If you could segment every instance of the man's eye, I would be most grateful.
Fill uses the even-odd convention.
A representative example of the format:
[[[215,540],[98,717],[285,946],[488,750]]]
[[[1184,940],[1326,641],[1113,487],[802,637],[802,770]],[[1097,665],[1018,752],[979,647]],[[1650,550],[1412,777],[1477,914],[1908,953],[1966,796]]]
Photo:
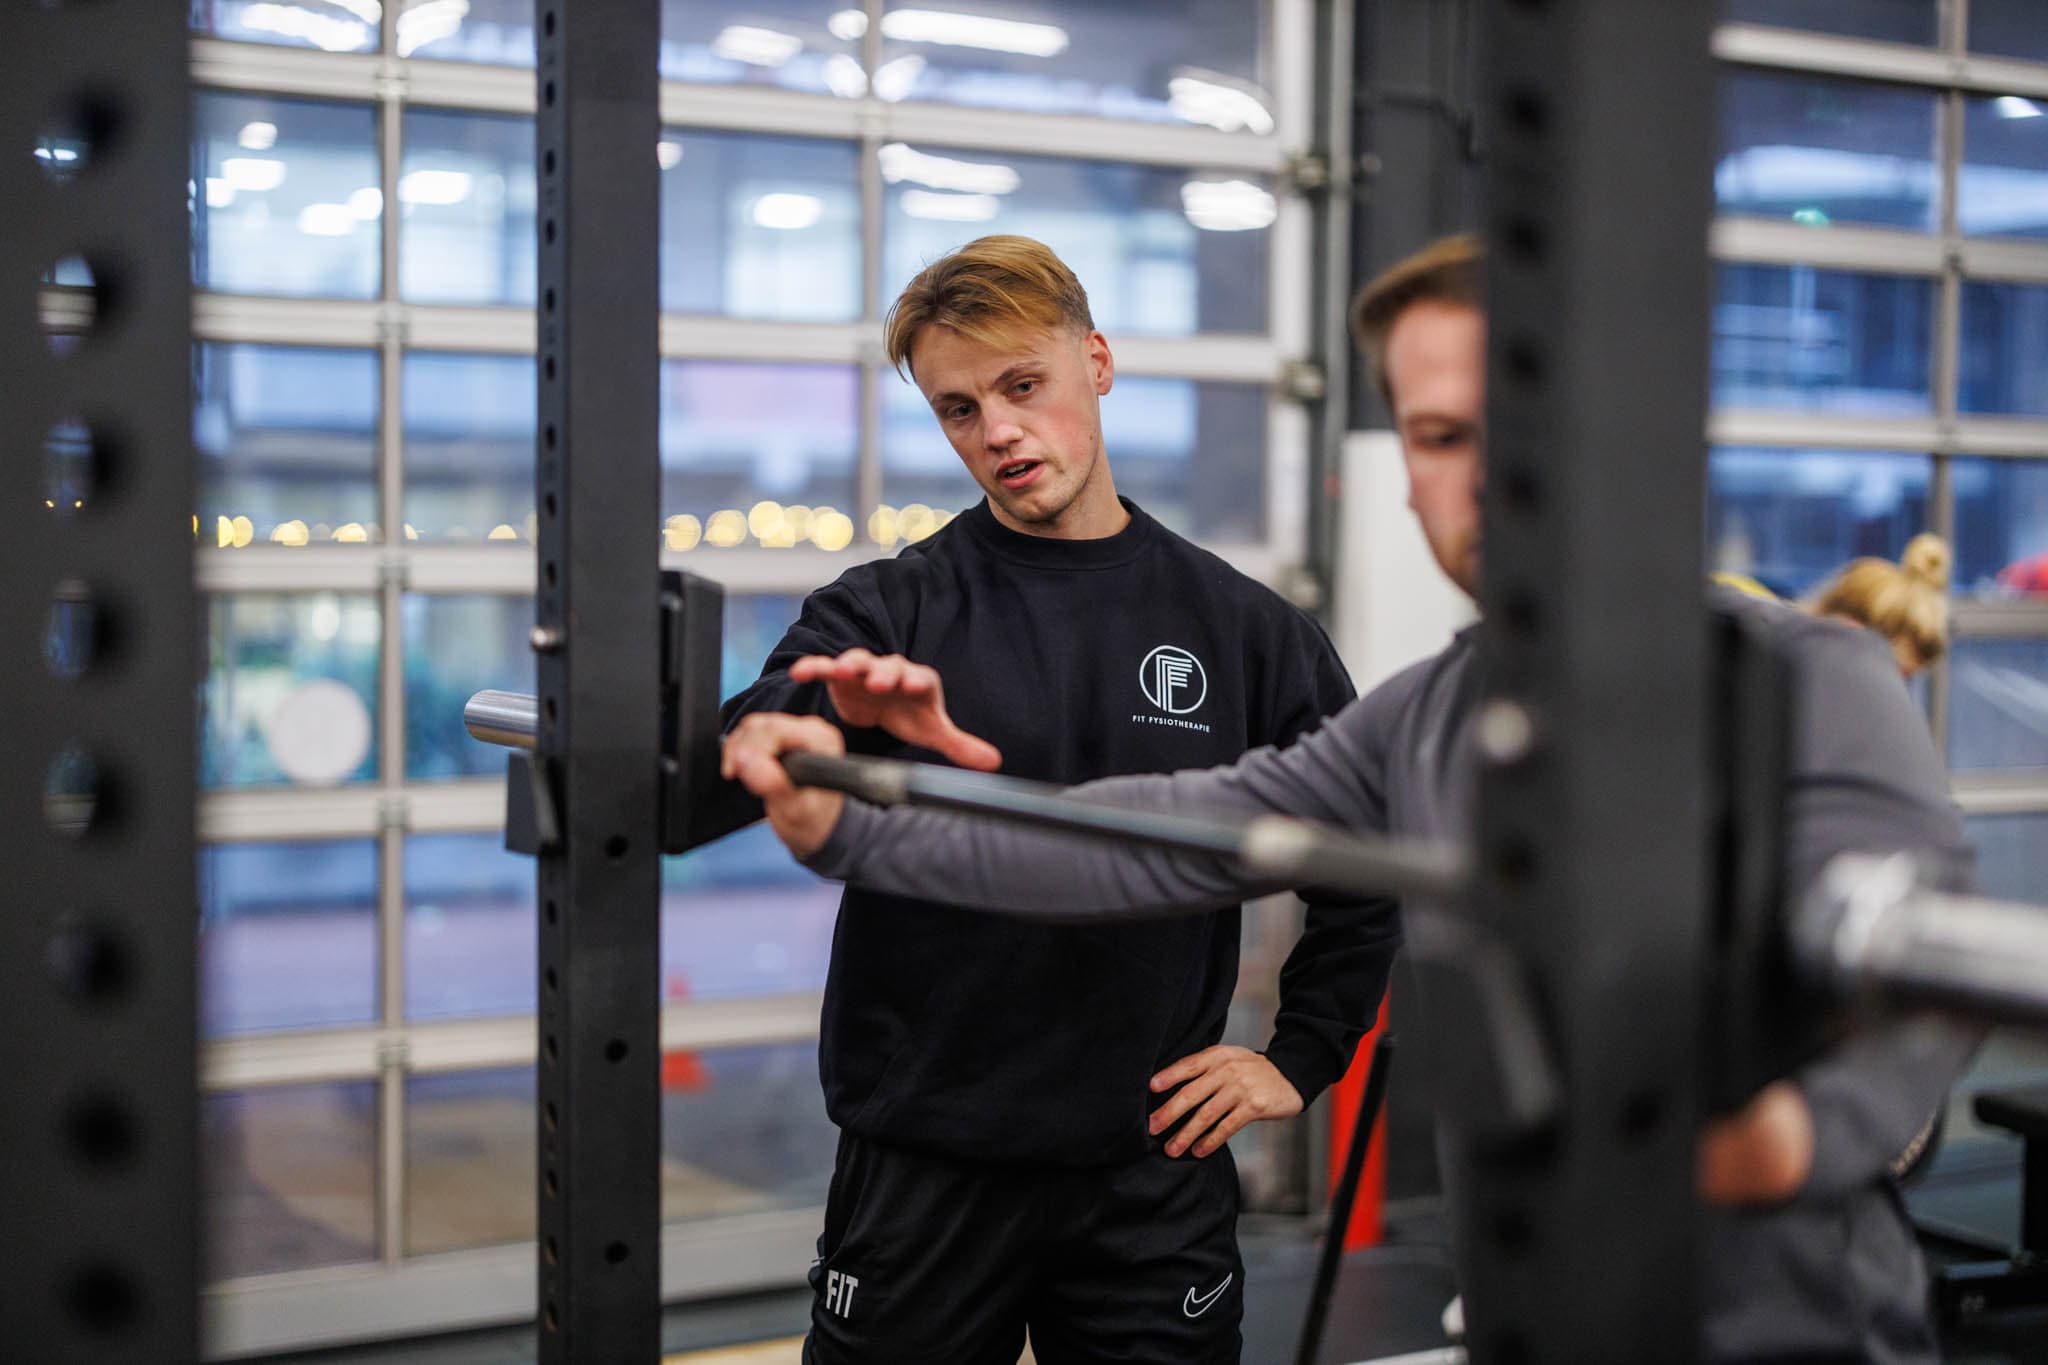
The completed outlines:
[[[1037,380],[1023,380],[1014,386],[1013,392],[1022,395],[1033,391],[1037,385]]]

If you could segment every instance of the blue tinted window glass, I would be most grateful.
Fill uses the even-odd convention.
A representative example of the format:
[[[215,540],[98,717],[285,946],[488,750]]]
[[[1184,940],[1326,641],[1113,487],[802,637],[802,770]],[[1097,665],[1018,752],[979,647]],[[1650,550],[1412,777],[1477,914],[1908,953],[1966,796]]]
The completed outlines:
[[[1710,453],[1707,542],[1710,568],[1752,576],[1785,597],[1800,595],[1856,557],[1870,555],[1897,558],[1912,535],[1927,528],[1931,462],[1926,456],[1877,453],[1721,448]]]
[[[883,249],[885,290],[891,299],[927,263],[974,238],[991,233],[1015,233],[1042,240],[1064,260],[1087,290],[1094,322],[1114,340],[1120,333],[1178,336],[1213,332],[1266,332],[1268,325],[1270,227],[1277,215],[1277,201],[1265,181],[1226,173],[1050,159],[894,143],[880,149],[886,204]]]
[[[271,1087],[201,1097],[199,1147],[204,1159],[203,1181],[205,1276],[209,1282],[375,1259],[376,1247],[377,1085],[371,1081]]]
[[[406,716],[406,776],[415,780],[504,775],[505,750],[471,739],[461,721],[463,704],[477,691],[489,689],[531,693],[536,690],[534,659],[527,639],[535,618],[530,596],[407,595],[403,600]]]
[[[192,238],[194,286],[221,292],[360,299],[376,297],[380,287],[381,255],[379,223],[382,211],[374,112],[371,107],[208,92],[196,96],[192,151],[193,209]]]
[[[1987,896],[2040,903],[2048,891],[2048,814],[1973,816],[1965,821],[1966,833],[1978,851],[1977,877],[1979,889]]]
[[[768,656],[800,614],[802,599],[788,595],[731,593],[726,596],[721,677],[721,696],[727,699],[757,679]]]
[[[826,1116],[818,1081],[816,1042],[807,1041],[696,1052],[669,1052],[663,1058],[662,1137],[662,1216],[667,1222],[719,1217],[782,1208],[808,1208],[823,1204],[832,1168],[838,1135]]]
[[[413,1256],[533,1239],[536,1229],[536,1077],[531,1067],[408,1077],[405,1083],[405,1163],[403,1237],[405,1254]]]
[[[1948,729],[1950,768],[1978,771],[2048,768],[2048,639],[1963,639],[1955,640],[1951,651]],[[2024,897],[2030,900],[2044,899],[2038,889]]]
[[[376,459],[380,368],[372,352],[230,344],[202,344],[196,348],[194,437],[199,456],[197,513],[203,542],[219,545],[222,520],[228,522],[232,545],[235,517],[248,517],[254,541],[299,547],[314,542],[376,542],[379,538]]]
[[[236,41],[315,49],[330,52],[370,52],[378,50],[380,7],[374,0],[190,0],[190,24],[195,33]]]
[[[1959,403],[1964,412],[2048,416],[2048,287],[1964,281],[1961,299],[1961,342]]]
[[[2041,9],[2035,0],[1970,0],[1968,46],[1974,52],[2033,60],[2048,60],[2048,27],[2043,27]]]
[[[847,321],[859,317],[862,309],[861,214],[857,147],[850,142],[672,129],[664,132],[656,151],[661,165],[662,307],[671,312],[796,321]]]
[[[535,299],[537,264],[536,230],[535,136],[532,120],[408,108],[404,117],[404,150],[398,187],[400,216],[399,277],[401,296],[413,302],[467,304],[532,304]]]
[[[536,1008],[536,884],[534,859],[506,851],[500,833],[415,835],[405,840],[405,1012],[408,1020],[530,1013]]]
[[[1939,37],[1938,0],[1723,0],[1722,16],[1725,21],[1753,23],[1811,31],[1925,45],[1935,44]]]
[[[1719,267],[1713,315],[1713,401],[1717,406],[1819,410],[1862,416],[1915,415],[1931,411],[1933,280],[1912,277],[1858,274],[1796,266],[1731,265]]]
[[[749,84],[854,97],[865,94],[866,81],[859,59],[859,31],[848,24],[861,18],[859,7],[840,0],[751,0],[743,7],[701,4],[696,0],[663,0],[661,21],[660,74],[664,79],[719,84]],[[404,0],[396,23],[399,55],[442,60],[531,67],[536,59],[532,0]]]
[[[2013,96],[1965,100],[1964,161],[1957,174],[1957,215],[1959,225],[1965,233],[2040,238],[2048,235],[2048,100]]]
[[[1955,588],[1960,593],[2013,597],[2048,595],[2048,463],[2035,460],[1999,459],[1995,460],[1955,460],[1951,466],[1955,501],[1956,543]]]
[[[800,543],[838,551],[853,540],[859,431],[858,372],[850,366],[671,360],[662,365],[661,433],[663,537],[670,549],[691,549],[701,542],[720,548],[736,543],[789,547]],[[746,514],[742,522],[719,512]]]
[[[301,595],[256,594],[214,597],[209,601],[209,665],[203,695],[201,778],[206,787],[237,787],[288,783],[312,786],[373,780],[377,774],[377,682],[381,619],[374,596],[324,592]]]
[[[202,1034],[210,1037],[254,1031],[370,1024],[378,1015],[378,856],[374,840],[205,845],[199,855]]]
[[[822,989],[840,895],[839,884],[821,880],[794,862],[764,823],[735,834],[680,857],[664,859],[662,882],[662,957],[664,997],[670,1000],[734,998]],[[761,660],[747,670],[750,680]]]
[[[874,93],[883,100],[914,99],[1033,112],[1076,113],[1123,119],[1188,123],[1256,133],[1273,132],[1275,102],[1264,86],[1268,5],[1240,0],[1187,0],[1169,5],[1107,0],[954,0],[942,5],[892,0],[882,20],[883,64],[874,75]]]
[[[1714,178],[1721,211],[1783,219],[1819,226],[1835,223],[1872,224],[1930,230],[1936,228],[1939,185],[1936,157],[1936,93],[1836,80],[1733,70],[1722,74],[1722,147]]]
[[[404,479],[404,533],[408,539],[490,541],[531,544],[535,533],[535,429],[537,405],[537,369],[532,356],[467,355],[415,351],[406,353],[403,365]]]

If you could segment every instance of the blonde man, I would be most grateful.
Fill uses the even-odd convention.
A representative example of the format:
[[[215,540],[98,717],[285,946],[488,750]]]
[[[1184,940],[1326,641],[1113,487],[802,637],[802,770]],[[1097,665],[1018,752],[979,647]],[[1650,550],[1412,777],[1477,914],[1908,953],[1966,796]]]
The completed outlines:
[[[1192,1365],[1238,1360],[1243,1270],[1234,1239],[1239,1190],[1225,1141],[1250,1121],[1295,1115],[1340,1074],[1378,1006],[1397,936],[1390,903],[1356,906],[1311,895],[1306,930],[1283,970],[1277,1026],[1264,1053],[1220,1044],[1239,965],[1237,907],[1168,923],[1080,927],[956,913],[937,886],[914,884],[881,894],[850,887],[842,904],[826,988],[820,1055],[828,1112],[842,1134],[819,1250],[807,1361],[1015,1365],[1027,1328],[1041,1365],[1110,1359]],[[972,243],[923,270],[890,309],[886,345],[986,497],[931,537],[814,592],[756,683],[728,704],[728,724],[760,711],[823,715],[856,750],[928,757],[1058,782],[1225,763],[1258,746],[1290,743],[1353,698],[1330,642],[1311,619],[1118,497],[1099,412],[1114,383],[1114,358],[1075,275],[1040,242],[997,235]]]

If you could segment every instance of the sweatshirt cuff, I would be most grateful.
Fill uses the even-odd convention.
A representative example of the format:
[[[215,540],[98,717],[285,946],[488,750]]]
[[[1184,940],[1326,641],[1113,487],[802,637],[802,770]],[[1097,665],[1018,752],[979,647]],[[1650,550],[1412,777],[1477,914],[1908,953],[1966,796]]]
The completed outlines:
[[[1317,1039],[1297,1034],[1276,1034],[1263,1054],[1298,1093],[1305,1110],[1342,1074],[1343,1066],[1333,1068],[1329,1046]]]
[[[865,844],[882,812],[878,809],[849,796],[844,802],[841,815],[824,843],[808,857],[797,860],[804,866],[824,878],[844,881],[850,878],[857,866],[857,853]]]

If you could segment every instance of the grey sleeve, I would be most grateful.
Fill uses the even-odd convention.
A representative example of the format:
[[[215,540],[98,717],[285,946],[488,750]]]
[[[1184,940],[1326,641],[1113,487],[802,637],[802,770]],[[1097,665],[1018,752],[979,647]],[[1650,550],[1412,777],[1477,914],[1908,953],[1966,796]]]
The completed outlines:
[[[850,799],[831,837],[806,863],[819,874],[885,892],[1034,917],[1074,920],[1193,914],[1239,903],[1246,897],[1289,888],[1286,884],[1256,879],[1230,859],[1078,837],[929,809],[878,809]],[[1103,779],[1071,789],[1075,796],[1110,804],[1197,815],[1288,814],[1371,831],[1384,826],[1377,757],[1393,701],[1376,693],[1347,707],[1322,727],[1285,749],[1257,748],[1232,765],[1204,770]]]
[[[1968,890],[1975,860],[1947,791],[1946,777],[1922,716],[1876,637],[1855,627],[1828,628],[1802,642],[1799,658],[1800,733],[1789,813],[1791,885],[1806,887],[1836,853],[1914,849],[1947,890]],[[1815,1160],[1801,1199],[1827,1199],[1882,1178],[1916,1138],[1972,1057],[1981,1035],[1975,1030],[1928,1018],[1890,1024],[1851,1039],[1798,1071],[1794,1077],[1810,1107],[1815,1125]]]

